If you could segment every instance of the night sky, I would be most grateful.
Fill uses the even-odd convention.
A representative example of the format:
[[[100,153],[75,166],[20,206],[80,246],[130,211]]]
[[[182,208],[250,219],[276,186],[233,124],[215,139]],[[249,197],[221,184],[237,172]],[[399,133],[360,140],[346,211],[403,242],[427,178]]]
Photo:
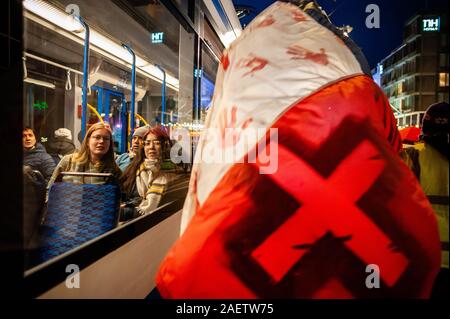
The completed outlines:
[[[441,11],[448,10],[448,0],[318,0],[318,2],[325,10],[329,14],[334,11],[330,17],[331,21],[337,26],[348,25],[352,26],[353,30],[350,35],[355,42],[361,47],[368,60],[371,67],[372,68],[397,47],[401,45],[403,37],[403,26],[407,19],[417,12],[424,9]],[[375,4],[379,6],[380,10],[380,29],[368,29],[365,24],[366,18],[370,13],[365,12],[366,6],[370,4]],[[246,5],[255,8],[256,15],[275,1],[265,0],[233,0],[234,5]],[[255,14],[251,14],[241,20],[241,24],[248,24],[255,16]]]

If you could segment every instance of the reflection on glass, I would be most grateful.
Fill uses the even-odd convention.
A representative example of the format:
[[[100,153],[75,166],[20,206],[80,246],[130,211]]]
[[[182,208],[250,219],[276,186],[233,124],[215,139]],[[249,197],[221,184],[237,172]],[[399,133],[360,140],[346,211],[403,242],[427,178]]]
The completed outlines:
[[[130,122],[131,83],[129,54],[120,44],[125,43],[133,47],[137,58],[136,84],[135,89],[136,127],[161,123],[162,108],[161,75],[154,65],[160,64],[167,73],[167,86],[164,99],[166,125],[165,129],[170,136],[172,125],[189,125],[192,121],[194,35],[183,29],[169,11],[160,2],[151,2],[145,5],[130,5],[128,9],[135,13],[126,12],[112,1],[97,1],[81,0],[76,2],[81,14],[91,30],[88,100],[86,131],[102,122],[112,131],[111,140],[91,138],[84,143],[81,134],[81,117],[83,54],[82,34],[73,31],[57,21],[64,21],[68,15],[63,9],[74,1],[66,0],[48,2],[27,0],[24,6],[24,54],[28,54],[24,64],[24,70],[27,76],[24,85],[23,125],[34,129],[37,142],[42,144],[42,153],[48,155],[53,164],[52,170],[58,164],[56,171],[72,171],[104,174],[109,164],[95,160],[95,154],[106,149],[105,143],[111,146],[115,158],[122,155],[132,160]],[[86,198],[97,193],[95,202],[101,197],[95,188],[113,187],[106,176],[61,176],[62,182],[68,184],[71,191],[64,191],[63,185],[46,199],[47,174],[31,163],[24,170],[24,181],[25,233],[27,244],[26,268],[30,268],[43,261],[75,248],[82,243],[96,238],[83,236],[89,233],[97,236],[110,230],[113,222],[118,220],[117,214],[121,196],[115,196],[111,205],[99,204],[90,210],[95,212],[105,226],[94,231],[80,225],[89,225],[89,220],[81,222],[82,215],[70,215],[54,205],[52,199],[59,198],[64,207],[80,211],[86,207]],[[72,145],[71,151],[59,152],[54,159],[46,152],[61,139]],[[42,242],[58,237],[60,248],[44,258],[42,254]],[[73,154],[80,154],[86,146],[93,147],[85,162]],[[152,32],[160,32],[164,34],[162,43],[151,43]],[[64,228],[67,233],[63,236],[56,234]],[[73,223],[72,231],[66,229],[67,223]],[[109,194],[116,194],[118,189],[109,189]],[[53,233],[47,232],[51,225]],[[61,240],[65,235],[71,239]],[[138,15],[141,20],[133,20]],[[167,168],[171,164],[163,163]]]

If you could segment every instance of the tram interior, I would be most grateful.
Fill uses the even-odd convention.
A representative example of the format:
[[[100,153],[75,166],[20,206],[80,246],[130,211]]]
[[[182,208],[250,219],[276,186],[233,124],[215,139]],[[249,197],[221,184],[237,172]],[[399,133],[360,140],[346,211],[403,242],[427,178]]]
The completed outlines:
[[[136,119],[135,126],[163,124],[170,130],[175,127],[187,127],[192,134],[192,144],[198,142],[198,128],[204,123],[207,111],[211,104],[218,63],[218,55],[211,52],[211,47],[223,49],[219,39],[213,44],[201,47],[201,65],[195,58],[195,33],[185,29],[165,6],[157,1],[145,1],[105,0],[99,1],[79,0],[76,4],[80,14],[90,27],[90,36],[86,120],[86,130],[93,124],[103,121],[109,123],[113,133],[114,152],[118,155],[128,151],[132,133],[130,129],[130,115],[132,95],[132,58],[122,44],[130,45],[136,56],[135,107]],[[73,22],[66,10],[74,1],[64,0],[54,1],[24,0],[24,49],[23,53],[24,85],[23,126],[33,128],[40,143],[45,147],[57,129],[66,128],[71,131],[73,144],[78,150],[83,139],[81,134],[83,66],[85,57],[84,48],[85,31],[81,25]],[[162,43],[152,43],[152,33],[164,34]],[[185,191],[177,191],[175,199],[184,199]],[[29,194],[24,194],[24,203],[32,202]],[[24,265],[27,270],[37,265],[32,263]],[[164,70],[167,79],[164,83],[163,73],[157,66]],[[211,33],[210,25],[205,32]],[[192,129],[195,122],[197,129]]]

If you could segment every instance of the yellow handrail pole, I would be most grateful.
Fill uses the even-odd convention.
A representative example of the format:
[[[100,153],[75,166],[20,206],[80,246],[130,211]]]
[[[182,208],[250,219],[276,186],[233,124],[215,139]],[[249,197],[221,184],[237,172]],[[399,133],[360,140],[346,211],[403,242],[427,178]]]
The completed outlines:
[[[149,125],[147,121],[140,115],[137,113],[134,114],[139,118],[137,119],[139,119],[144,122],[145,125]]]
[[[96,115],[102,124],[104,124],[104,122],[101,116],[95,108],[89,104],[86,105],[92,110],[90,111],[93,111]]]

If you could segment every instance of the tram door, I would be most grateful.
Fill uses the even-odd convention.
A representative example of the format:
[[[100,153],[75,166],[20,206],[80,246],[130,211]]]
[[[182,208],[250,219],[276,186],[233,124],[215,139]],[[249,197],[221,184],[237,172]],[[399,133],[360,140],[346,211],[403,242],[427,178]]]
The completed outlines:
[[[125,95],[121,92],[97,86],[92,86],[91,89],[93,93],[94,100],[92,105],[100,115],[104,122],[108,122],[113,132],[113,137],[114,149],[116,153],[123,153],[127,151],[127,131],[128,127],[127,122],[127,105]]]

